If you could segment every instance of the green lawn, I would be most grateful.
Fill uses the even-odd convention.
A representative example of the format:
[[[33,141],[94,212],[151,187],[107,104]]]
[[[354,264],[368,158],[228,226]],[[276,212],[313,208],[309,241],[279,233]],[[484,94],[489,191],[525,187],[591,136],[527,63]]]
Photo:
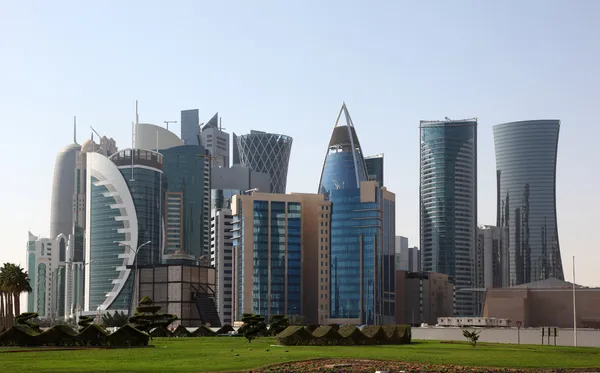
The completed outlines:
[[[204,372],[246,370],[274,363],[323,357],[334,358],[380,359],[433,364],[448,364],[474,366],[520,368],[581,368],[600,367],[600,349],[520,345],[484,345],[473,348],[466,344],[446,344],[430,341],[418,341],[410,345],[386,346],[318,347],[271,347],[276,341],[272,338],[263,338],[253,341],[250,345],[242,338],[226,337],[208,338],[158,338],[151,341],[155,348],[139,349],[90,350],[72,351],[51,351],[8,353],[6,348],[0,348],[0,371],[5,372]]]

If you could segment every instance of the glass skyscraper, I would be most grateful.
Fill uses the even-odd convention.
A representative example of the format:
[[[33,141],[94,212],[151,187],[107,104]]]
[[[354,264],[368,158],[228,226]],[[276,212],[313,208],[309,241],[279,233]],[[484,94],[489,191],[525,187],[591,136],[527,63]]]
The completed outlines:
[[[510,285],[517,285],[550,278],[564,279],[558,235],[556,207],[556,168],[558,143],[560,124],[560,120],[533,120],[500,124],[493,127],[495,147],[497,176],[497,226],[508,228],[508,249],[510,257]]]
[[[238,156],[240,165],[250,168],[252,171],[268,173],[271,178],[271,190],[268,192],[284,194],[286,191],[288,169],[293,139],[288,136],[277,134],[267,133],[254,130],[249,134],[234,137],[238,144],[234,147],[234,163]]]
[[[211,238],[205,236],[204,228],[205,218],[209,213],[210,209],[208,197],[210,195],[209,180],[210,165],[206,157],[207,151],[201,146],[186,145],[162,150],[159,151],[163,156],[163,170],[166,180],[166,190],[167,194],[166,205],[167,218],[166,223],[167,241],[166,254],[172,254],[181,249],[188,254],[197,258],[206,253],[206,247]]]
[[[332,205],[329,250],[329,318],[332,322],[366,324],[380,324],[392,322],[395,314],[395,292],[394,285],[395,251],[395,196],[374,181],[368,181],[367,170],[362,150],[351,118],[344,103],[335,124],[324,163],[318,190]],[[346,124],[339,122],[343,114]]]
[[[477,212],[477,119],[450,121],[420,121],[420,236],[423,271],[447,274],[455,279],[456,293],[455,313],[459,316],[472,316],[475,310],[473,293],[465,289],[473,288],[474,255],[476,244]]]
[[[365,163],[367,171],[368,177],[371,180],[379,181],[378,182],[380,186],[384,186],[384,155],[382,154],[377,155],[365,157]]]

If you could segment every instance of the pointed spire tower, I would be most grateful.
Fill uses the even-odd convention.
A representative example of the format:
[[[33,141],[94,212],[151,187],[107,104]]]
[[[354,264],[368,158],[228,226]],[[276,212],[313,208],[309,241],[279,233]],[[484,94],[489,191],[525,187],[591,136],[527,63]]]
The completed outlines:
[[[330,191],[334,189],[359,188],[361,182],[367,180],[367,176],[366,167],[362,150],[351,118],[345,103],[343,103],[336,120],[327,151],[322,171],[318,192],[324,194],[328,198]]]

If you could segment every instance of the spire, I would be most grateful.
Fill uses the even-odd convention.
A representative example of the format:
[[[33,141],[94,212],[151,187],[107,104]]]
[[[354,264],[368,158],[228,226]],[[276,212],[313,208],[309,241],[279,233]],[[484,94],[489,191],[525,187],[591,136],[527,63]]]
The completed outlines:
[[[74,116],[73,133],[73,143],[77,144],[76,133],[76,116]]]

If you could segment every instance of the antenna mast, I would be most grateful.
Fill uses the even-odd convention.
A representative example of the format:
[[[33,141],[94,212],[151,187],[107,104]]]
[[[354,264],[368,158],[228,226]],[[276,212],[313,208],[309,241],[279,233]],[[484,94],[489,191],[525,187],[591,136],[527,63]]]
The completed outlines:
[[[74,120],[73,127],[74,125],[73,132],[73,141],[76,145],[77,142],[76,137],[76,116],[74,116]]]

